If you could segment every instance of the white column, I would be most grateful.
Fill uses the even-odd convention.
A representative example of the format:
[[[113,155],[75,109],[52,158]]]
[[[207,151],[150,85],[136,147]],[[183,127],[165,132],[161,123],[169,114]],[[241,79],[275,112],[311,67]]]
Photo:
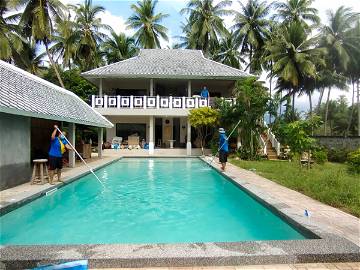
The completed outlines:
[[[190,156],[191,154],[191,147],[192,149],[191,142],[191,127],[189,119],[187,119],[187,145],[186,143],[187,155]]]
[[[100,78],[99,83],[99,96],[102,96],[103,94],[103,83],[102,78]]]
[[[102,158],[102,154],[103,150],[102,151],[103,137],[103,128],[98,128],[98,158]]]
[[[154,120],[154,116],[150,116],[149,123],[149,154],[152,155],[154,154],[154,131],[155,127]]]
[[[70,143],[75,147],[75,124],[73,123],[69,123],[69,131],[68,138]],[[69,167],[74,168],[75,166],[75,151],[69,151]]]
[[[191,93],[192,89],[191,90],[192,85],[191,84],[191,80],[188,80],[188,85],[187,89],[188,97],[191,97]]]
[[[152,96],[154,95],[154,83],[153,79],[150,79],[150,82],[149,95]]]

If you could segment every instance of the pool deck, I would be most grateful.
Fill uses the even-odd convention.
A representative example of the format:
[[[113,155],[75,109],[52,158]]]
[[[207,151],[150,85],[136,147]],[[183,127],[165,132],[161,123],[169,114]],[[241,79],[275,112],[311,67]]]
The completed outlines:
[[[0,247],[0,261],[9,269],[30,268],[40,264],[81,259],[89,259],[90,268],[139,267],[186,267],[213,266],[258,265],[256,269],[265,269],[259,265],[274,264],[320,263],[339,262],[360,262],[359,234],[360,224],[359,219],[332,207],[323,204],[304,195],[279,185],[252,172],[228,164],[225,176],[272,208],[294,225],[305,228],[319,236],[321,239],[275,241],[255,241],[224,243],[153,244],[73,245],[4,246]],[[25,184],[15,188],[0,192],[2,208],[9,210],[37,197],[54,187],[47,184],[42,186]],[[76,168],[64,171],[63,176],[65,181],[70,182],[87,173],[86,166],[78,165]],[[112,152],[100,160],[93,160],[90,165],[96,169],[116,160],[120,157]],[[311,214],[310,218],[304,216],[304,209],[308,209]],[[219,165],[216,161],[211,164],[215,169],[219,170]],[[339,269],[353,269],[349,267]]]

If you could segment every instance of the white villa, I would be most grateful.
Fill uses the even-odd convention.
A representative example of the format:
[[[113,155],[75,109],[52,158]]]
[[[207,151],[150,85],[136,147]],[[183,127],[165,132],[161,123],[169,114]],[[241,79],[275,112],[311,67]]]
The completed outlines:
[[[192,142],[196,139],[191,137],[191,128],[187,117],[190,109],[207,106],[211,106],[214,97],[222,97],[231,99],[231,94],[235,83],[238,79],[249,75],[237,69],[227,66],[204,57],[201,51],[197,50],[175,49],[141,49],[138,56],[82,73],[82,76],[97,86],[99,90],[98,95],[91,97],[91,106],[113,123],[114,127],[106,129],[106,141],[111,142],[114,137],[121,137],[124,143],[132,141],[146,141],[149,146],[149,154],[154,154],[154,147],[179,147],[187,149],[187,154],[191,155]],[[211,97],[209,101],[199,96],[201,90],[205,85],[208,89]]]

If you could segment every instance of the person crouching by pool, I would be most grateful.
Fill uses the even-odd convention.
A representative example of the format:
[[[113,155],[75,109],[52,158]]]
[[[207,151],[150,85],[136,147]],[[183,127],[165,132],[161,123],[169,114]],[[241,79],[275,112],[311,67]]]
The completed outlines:
[[[64,135],[60,135],[60,134],[57,129],[57,125],[54,125],[54,130],[51,135],[51,140],[49,154],[49,183],[54,186],[54,180],[53,182],[54,175],[54,171],[57,170],[57,181],[61,182],[61,180],[62,158],[63,154],[66,150],[72,150],[65,139],[66,132],[63,132]]]
[[[221,168],[224,172],[225,170],[227,160],[228,150],[228,139],[225,134],[225,130],[223,128],[219,128],[219,162],[222,164]]]

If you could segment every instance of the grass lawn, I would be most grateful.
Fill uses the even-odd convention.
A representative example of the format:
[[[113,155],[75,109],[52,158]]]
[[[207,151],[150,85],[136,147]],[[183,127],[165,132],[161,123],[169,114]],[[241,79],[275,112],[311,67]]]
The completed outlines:
[[[308,196],[327,204],[341,209],[360,218],[360,179],[359,175],[352,175],[347,172],[347,166],[344,164],[332,163],[328,162],[323,165],[314,165],[309,171],[305,168],[300,168],[298,164],[294,162],[278,161],[247,161],[230,159],[231,163],[239,167],[246,169],[256,169],[257,174],[289,188],[300,192]]]

